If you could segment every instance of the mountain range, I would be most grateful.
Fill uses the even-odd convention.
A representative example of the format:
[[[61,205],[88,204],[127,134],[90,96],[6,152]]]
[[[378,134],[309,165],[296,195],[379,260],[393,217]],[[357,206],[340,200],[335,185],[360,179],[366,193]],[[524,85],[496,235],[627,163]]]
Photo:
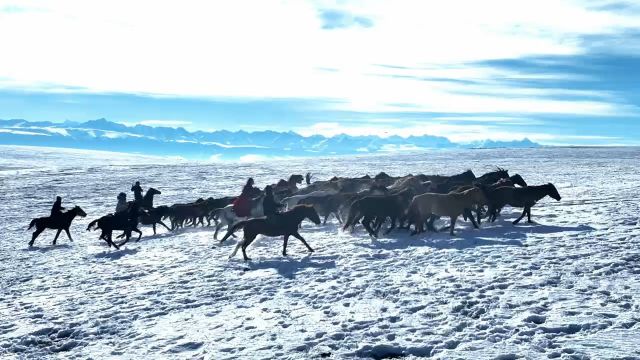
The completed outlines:
[[[179,156],[189,159],[219,159],[234,160],[248,155],[282,157],[299,157],[304,156],[357,154],[399,151],[415,151],[427,149],[460,148],[534,147],[541,146],[527,139],[506,142],[487,140],[465,144],[454,143],[444,137],[427,135],[406,137],[352,136],[343,134],[330,137],[315,135],[306,137],[294,132],[258,131],[254,132],[221,130],[213,131],[188,131],[181,127],[155,127],[143,125],[130,126],[102,119],[79,122],[28,121],[20,119],[0,120],[0,145],[25,145],[125,152],[152,155],[162,155]]]

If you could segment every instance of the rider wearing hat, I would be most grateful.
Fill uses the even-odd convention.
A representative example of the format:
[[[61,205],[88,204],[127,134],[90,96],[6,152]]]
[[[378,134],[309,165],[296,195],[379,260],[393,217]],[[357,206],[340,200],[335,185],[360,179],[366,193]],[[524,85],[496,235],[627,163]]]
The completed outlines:
[[[142,194],[143,190],[140,185],[140,181],[136,181],[135,185],[132,186],[131,191],[135,192],[134,193],[134,201],[138,202],[142,202],[143,197]]]

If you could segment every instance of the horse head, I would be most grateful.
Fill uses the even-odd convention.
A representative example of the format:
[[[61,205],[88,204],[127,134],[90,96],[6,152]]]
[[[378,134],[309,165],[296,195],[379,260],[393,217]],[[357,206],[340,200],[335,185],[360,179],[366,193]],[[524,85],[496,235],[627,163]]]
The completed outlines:
[[[290,185],[295,184],[302,184],[303,180],[304,182],[304,178],[303,176],[298,174],[293,174],[295,175],[291,175],[289,179],[289,183]]]
[[[518,174],[516,174],[508,178],[516,185],[518,185],[522,187],[526,187],[527,185],[526,181]]]
[[[505,178],[509,178],[508,170],[498,167],[496,167],[496,171],[492,172],[500,179]]]
[[[547,183],[546,186],[548,190],[548,195],[554,199],[554,200],[559,201],[561,200],[561,197],[555,186],[551,183]]]
[[[315,208],[311,205],[300,205],[306,218],[313,222],[314,224],[318,225],[322,222]]]
[[[88,215],[86,213],[81,207],[77,206],[73,206],[75,207],[71,210],[74,211],[77,216],[84,217]]]
[[[162,192],[154,188],[149,188],[146,193],[145,196],[149,196],[160,195],[161,193]]]

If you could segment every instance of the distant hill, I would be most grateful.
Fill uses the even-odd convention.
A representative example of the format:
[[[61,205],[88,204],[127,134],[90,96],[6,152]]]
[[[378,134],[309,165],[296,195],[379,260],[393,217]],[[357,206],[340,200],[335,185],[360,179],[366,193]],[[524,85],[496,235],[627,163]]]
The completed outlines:
[[[200,131],[191,132],[179,127],[154,127],[142,125],[128,126],[103,119],[99,119],[82,122],[32,122],[20,119],[0,120],[0,145],[25,145],[113,151],[158,155],[180,156],[192,159],[208,159],[213,157],[223,159],[235,159],[247,155],[276,156],[294,156],[335,155],[401,151],[412,151],[437,148],[457,148],[536,147],[540,145],[526,139],[509,142],[487,140],[468,144],[456,144],[443,137],[426,135],[406,137],[351,136],[343,134],[330,137],[318,135],[306,137],[294,132],[259,131],[255,132],[219,130],[210,132]]]

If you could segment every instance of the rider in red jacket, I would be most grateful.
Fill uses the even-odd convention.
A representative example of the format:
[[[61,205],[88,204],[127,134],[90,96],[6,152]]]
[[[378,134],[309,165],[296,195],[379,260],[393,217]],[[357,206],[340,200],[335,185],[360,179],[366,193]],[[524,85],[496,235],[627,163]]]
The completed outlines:
[[[234,201],[233,205],[233,209],[236,215],[240,217],[246,217],[250,215],[251,211],[251,199],[256,196],[260,195],[260,190],[253,186],[254,182],[253,178],[248,178],[247,182],[243,188],[241,195]]]

